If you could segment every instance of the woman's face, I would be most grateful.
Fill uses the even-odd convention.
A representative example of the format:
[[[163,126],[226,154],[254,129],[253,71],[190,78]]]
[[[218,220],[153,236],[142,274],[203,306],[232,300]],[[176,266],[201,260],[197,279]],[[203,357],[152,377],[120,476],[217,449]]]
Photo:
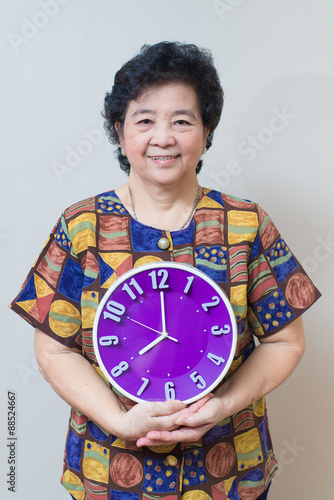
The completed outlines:
[[[136,100],[130,101],[126,115],[123,130],[120,132],[120,123],[115,125],[120,134],[120,143],[131,165],[130,177],[140,176],[146,182],[151,182],[164,185],[188,181],[196,176],[196,167],[206,144],[206,140],[209,130],[204,129],[195,89],[176,82],[152,88],[145,92]]]

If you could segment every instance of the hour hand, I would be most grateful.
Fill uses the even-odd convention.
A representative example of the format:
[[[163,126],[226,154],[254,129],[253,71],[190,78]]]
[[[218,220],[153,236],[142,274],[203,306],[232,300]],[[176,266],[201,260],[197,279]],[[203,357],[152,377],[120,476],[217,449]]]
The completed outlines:
[[[145,347],[139,351],[139,355],[141,355],[145,353],[160,342],[165,338],[167,337],[166,335],[162,335],[156,339],[149,344]]]

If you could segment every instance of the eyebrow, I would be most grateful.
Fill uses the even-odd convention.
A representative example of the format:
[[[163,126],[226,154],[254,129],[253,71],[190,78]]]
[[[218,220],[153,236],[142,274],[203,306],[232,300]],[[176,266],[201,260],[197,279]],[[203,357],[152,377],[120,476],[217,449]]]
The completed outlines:
[[[197,120],[196,116],[194,114],[191,110],[185,109],[180,109],[182,110],[177,110],[172,113],[171,116],[182,115],[186,115],[191,117],[195,120]],[[156,115],[156,112],[152,110],[148,109],[139,109],[132,114],[132,118],[133,117],[140,114],[151,114]]]

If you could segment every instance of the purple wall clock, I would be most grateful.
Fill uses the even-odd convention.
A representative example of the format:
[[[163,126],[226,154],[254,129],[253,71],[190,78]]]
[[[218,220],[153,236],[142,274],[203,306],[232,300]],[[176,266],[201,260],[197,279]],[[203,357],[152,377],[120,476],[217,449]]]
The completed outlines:
[[[172,262],[156,262],[140,266],[123,274],[108,290],[99,305],[95,318],[93,332],[94,349],[99,364],[105,376],[116,389],[134,401],[163,401],[167,399],[178,399],[190,404],[213,390],[227,373],[235,353],[237,334],[236,322],[232,308],[225,294],[213,280],[201,271],[191,266]]]

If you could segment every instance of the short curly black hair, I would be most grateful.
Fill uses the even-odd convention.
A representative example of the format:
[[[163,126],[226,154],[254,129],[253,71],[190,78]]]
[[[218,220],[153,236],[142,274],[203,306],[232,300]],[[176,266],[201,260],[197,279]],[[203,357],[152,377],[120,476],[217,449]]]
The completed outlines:
[[[121,124],[120,131],[124,125],[125,117],[130,101],[136,99],[150,88],[163,84],[174,83],[181,83],[193,87],[197,94],[200,111],[204,127],[209,127],[209,133],[206,146],[207,150],[212,146],[213,133],[219,122],[223,106],[224,96],[216,68],[214,67],[212,55],[207,49],[200,49],[196,45],[165,41],[152,45],[146,45],[142,46],[140,53],[124,64],[115,76],[114,84],[110,93],[105,95],[103,116],[106,120],[104,126],[110,141],[114,144],[120,144],[118,133],[115,127],[116,121]],[[129,175],[130,169],[130,164],[127,158],[123,155],[120,146],[115,153],[122,169]],[[202,166],[202,161],[200,159],[195,172],[199,173]]]

